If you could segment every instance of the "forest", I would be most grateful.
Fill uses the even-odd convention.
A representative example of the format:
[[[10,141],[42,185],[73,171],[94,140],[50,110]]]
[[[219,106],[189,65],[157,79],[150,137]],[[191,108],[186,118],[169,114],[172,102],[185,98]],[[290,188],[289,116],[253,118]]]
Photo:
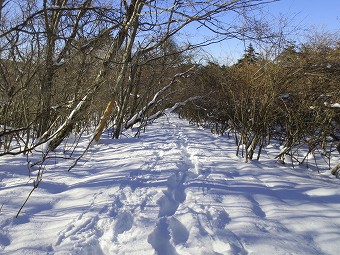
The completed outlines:
[[[52,0],[0,0],[0,253],[5,255],[22,254],[124,255],[129,254],[164,255],[248,255],[297,254],[302,255],[339,254],[340,222],[340,33],[318,28],[297,27],[289,15],[276,16],[265,8],[282,2],[278,0]],[[209,52],[209,47],[217,47],[226,42],[241,46],[239,55],[224,60]],[[333,1],[296,1],[291,2],[317,7]],[[230,47],[233,56],[239,49]]]
[[[107,129],[113,139],[119,139],[124,131],[133,128],[137,137],[149,123],[168,112],[175,112],[195,125],[210,129],[214,134],[225,135],[233,138],[237,147],[235,154],[249,160],[260,159],[264,148],[273,140],[279,141],[283,148],[276,158],[284,164],[287,158],[298,164],[308,163],[309,155],[316,155],[327,163],[333,155],[340,153],[340,45],[339,34],[314,32],[304,43],[296,43],[283,33],[284,28],[270,28],[268,21],[256,17],[255,13],[263,5],[274,1],[250,0],[220,1],[154,1],[138,0],[106,1],[84,0],[26,0],[17,2],[0,0],[0,157],[7,155],[27,154],[46,144],[39,163],[43,167],[44,161],[68,137],[72,134],[80,137],[84,134],[94,134],[90,144],[98,142],[103,131]],[[195,56],[199,48],[225,39],[244,39],[247,44],[244,55],[233,64],[221,65],[210,60],[199,62]],[[189,26],[203,27],[215,35],[197,43],[180,40],[182,31]],[[332,169],[333,175],[340,175],[340,165]],[[309,152],[302,156],[300,151],[306,148]],[[222,18],[229,15],[233,17],[232,21]]]

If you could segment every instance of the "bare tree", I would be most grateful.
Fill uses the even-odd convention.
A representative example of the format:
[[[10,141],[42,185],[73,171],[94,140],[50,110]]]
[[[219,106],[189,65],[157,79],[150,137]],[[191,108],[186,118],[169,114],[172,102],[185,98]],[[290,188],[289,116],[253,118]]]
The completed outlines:
[[[76,128],[81,131],[96,123],[98,127],[94,133],[94,138],[98,140],[107,123],[113,126],[113,138],[119,138],[123,130],[138,123],[143,125],[159,116],[166,110],[173,110],[197,98],[193,95],[182,97],[175,95],[185,87],[186,74],[195,66],[185,58],[185,53],[202,46],[212,44],[224,39],[253,37],[251,22],[258,26],[247,14],[261,5],[275,0],[190,1],[130,0],[101,1],[97,0],[27,0],[18,2],[0,1],[0,79],[0,97],[5,100],[1,105],[1,124],[3,128],[0,137],[8,139],[8,147],[2,154],[27,152],[42,143],[49,142],[49,148],[44,152],[43,161],[51,150],[55,150],[65,138]],[[182,31],[190,26],[203,29],[213,35],[193,44],[188,37],[185,43],[176,43]],[[24,148],[11,147],[11,138],[19,140],[26,140]],[[39,174],[36,184],[42,178]],[[5,15],[10,11],[15,11],[10,15]]]
[[[175,41],[178,34],[192,23],[204,28],[215,36],[193,44],[189,42],[176,47],[170,52],[171,56],[178,56],[189,50],[224,39],[250,36],[252,18],[245,24],[247,11],[270,1],[259,0],[209,1],[163,1],[149,0],[115,1],[104,3],[100,1],[44,0],[40,1],[25,1],[18,3],[15,9],[18,13],[15,20],[8,22],[7,26],[3,26],[0,37],[9,47],[8,52],[13,52],[13,62],[19,62],[23,66],[22,53],[24,49],[31,58],[26,59],[32,68],[28,73],[33,75],[25,83],[34,94],[35,108],[30,119],[26,123],[26,127],[30,122],[40,140],[52,139],[51,149],[55,149],[72,130],[77,122],[84,117],[84,113],[88,108],[91,100],[102,90],[111,94],[108,104],[113,114],[114,137],[118,138],[126,125],[130,118],[147,106],[152,97],[166,85],[175,75],[184,71],[169,71],[166,77],[160,76],[158,85],[141,83],[141,77],[146,69],[141,68],[151,63],[163,65],[163,70],[173,70],[174,64],[166,62],[170,57],[169,53],[161,49],[171,41]],[[62,68],[71,62],[77,51],[85,56],[97,59],[94,77],[82,92],[70,102],[69,116],[59,110],[59,106],[67,104],[58,100],[71,101],[66,95],[63,99],[58,96],[62,89],[60,78],[63,73]],[[106,112],[96,132],[97,140],[110,114]],[[141,97],[137,97],[135,92],[142,91],[144,85],[155,88]],[[234,21],[242,20],[242,24],[231,22],[221,18],[223,15],[239,16],[239,19],[230,19]],[[104,38],[109,38],[101,51],[93,51],[94,45],[100,45]],[[7,1],[1,1],[1,14],[6,10]],[[3,77],[8,76],[3,70]],[[177,68],[181,61],[177,60]],[[18,44],[19,40],[26,43]]]
[[[117,106],[114,118],[114,137],[118,138],[123,127],[127,120],[127,111],[130,94],[134,87],[138,86],[136,78],[138,74],[138,68],[149,63],[160,56],[153,53],[159,49],[169,41],[176,37],[178,33],[191,24],[195,23],[199,26],[203,27],[218,36],[193,44],[189,43],[178,48],[177,51],[172,53],[177,55],[200,46],[216,42],[223,37],[225,39],[240,36],[246,36],[247,31],[238,24],[228,24],[218,18],[223,14],[233,14],[235,12],[243,16],[246,12],[247,8],[253,8],[265,2],[266,1],[211,1],[207,2],[197,1],[174,1],[132,1],[129,3],[126,1],[122,1],[124,8],[122,14],[125,18],[121,26],[121,31],[118,38],[124,41],[120,50],[121,54],[115,60],[115,64],[117,68],[117,78],[112,86],[113,97]],[[98,131],[106,124],[103,117],[98,127]],[[96,131],[97,140],[99,135]]]

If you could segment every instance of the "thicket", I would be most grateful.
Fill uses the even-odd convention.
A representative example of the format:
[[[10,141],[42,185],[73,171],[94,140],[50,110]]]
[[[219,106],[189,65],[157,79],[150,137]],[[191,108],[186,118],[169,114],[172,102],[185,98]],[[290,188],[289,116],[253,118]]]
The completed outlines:
[[[176,85],[190,73],[193,65],[187,64],[185,51],[190,49],[191,45],[177,46],[172,38],[182,27],[195,21],[203,20],[220,12],[228,12],[231,7],[229,3],[208,3],[203,6],[197,2],[193,6],[181,3],[161,5],[158,1],[114,1],[110,3],[89,0],[79,1],[70,1],[45,0],[41,1],[25,1],[14,3],[7,1],[0,1],[0,156],[30,152],[43,143],[48,143],[48,152],[57,148],[63,140],[71,134],[94,133],[94,138],[98,140],[104,128],[111,128],[113,138],[119,138],[124,129],[137,125],[144,126],[154,114],[162,114],[169,96],[174,93]],[[199,12],[200,7],[205,11]],[[196,11],[201,14],[195,16]],[[188,18],[180,19],[184,15]]]
[[[263,152],[264,148],[275,140],[281,144],[281,151],[276,157],[281,163],[287,161],[300,164],[306,163],[310,157],[314,157],[314,164],[318,166],[317,158],[327,162],[330,168],[330,158],[340,152],[340,45],[337,41],[326,45],[320,42],[316,44],[306,44],[299,46],[290,46],[286,48],[273,60],[265,60],[256,53],[251,44],[247,49],[243,57],[236,64],[226,67],[211,63],[198,70],[193,82],[200,92],[209,95],[183,108],[179,114],[188,119],[193,123],[210,128],[213,133],[230,135],[234,138],[238,148],[236,153],[248,160],[259,159]],[[339,174],[338,170],[334,169],[333,174]]]

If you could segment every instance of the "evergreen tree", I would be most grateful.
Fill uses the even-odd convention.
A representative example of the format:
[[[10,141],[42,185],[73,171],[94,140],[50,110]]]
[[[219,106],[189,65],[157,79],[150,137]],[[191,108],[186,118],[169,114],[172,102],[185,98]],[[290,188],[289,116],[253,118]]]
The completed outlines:
[[[243,53],[243,57],[239,60],[238,59],[238,64],[243,63],[251,64],[252,63],[256,63],[259,59],[259,55],[255,50],[252,44],[250,43],[246,49],[244,55]]]

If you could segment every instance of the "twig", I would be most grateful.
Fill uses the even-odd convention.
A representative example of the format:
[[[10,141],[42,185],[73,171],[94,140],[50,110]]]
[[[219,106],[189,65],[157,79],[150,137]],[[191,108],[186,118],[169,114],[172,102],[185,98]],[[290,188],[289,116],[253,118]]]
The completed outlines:
[[[95,137],[92,137],[89,143],[85,149],[79,157],[77,158],[76,159],[73,164],[69,167],[68,172],[76,166],[79,160],[83,157],[90,147],[95,139],[93,138]]]
[[[33,192],[38,186],[41,181],[41,179],[36,182],[34,182],[34,184],[33,188],[30,192],[26,198],[24,202],[21,206],[19,210],[16,215],[16,217],[17,219],[19,215],[25,205]]]

